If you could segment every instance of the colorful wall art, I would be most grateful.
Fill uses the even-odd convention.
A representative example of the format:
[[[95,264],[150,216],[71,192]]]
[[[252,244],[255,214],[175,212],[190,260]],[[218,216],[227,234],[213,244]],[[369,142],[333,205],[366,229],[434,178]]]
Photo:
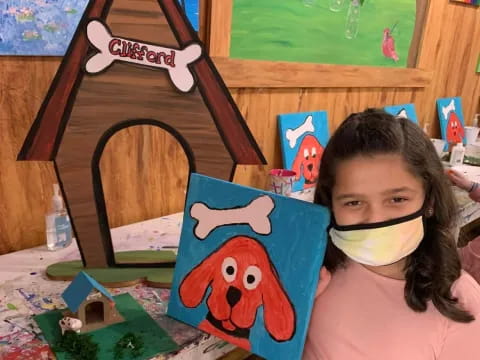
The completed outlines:
[[[453,2],[457,2],[465,4],[472,5],[480,6],[480,0],[450,0]]]
[[[89,1],[87,0],[4,0],[0,4],[0,55],[58,56],[63,56],[70,42]]]
[[[442,139],[446,140],[447,144],[453,144],[461,142],[466,143],[464,128],[464,121],[461,98],[459,97],[455,97],[451,98],[447,98],[437,99],[437,108]]]
[[[280,7],[277,0],[234,0],[233,8],[230,55],[233,58],[278,61],[321,63],[332,64],[381,66],[390,67],[415,67],[408,55],[416,53],[423,25],[419,26],[415,33],[417,2],[410,0],[303,0],[285,1]]]
[[[418,124],[418,120],[414,104],[403,104],[399,105],[395,105],[389,106],[384,107],[384,110],[389,113],[395,116],[398,116],[407,118],[413,122],[417,124]]]
[[[168,311],[168,315],[223,339],[267,359],[287,360],[300,360],[302,353],[326,245],[327,227],[330,221],[329,212],[321,206],[193,173],[190,178],[180,243]]]
[[[293,192],[315,187],[318,177],[319,169],[323,150],[327,143],[329,138],[329,132],[327,115],[327,111],[317,111],[315,112],[309,112],[282,114],[278,116],[280,139],[282,151],[284,168],[295,171],[296,176],[293,186]]]

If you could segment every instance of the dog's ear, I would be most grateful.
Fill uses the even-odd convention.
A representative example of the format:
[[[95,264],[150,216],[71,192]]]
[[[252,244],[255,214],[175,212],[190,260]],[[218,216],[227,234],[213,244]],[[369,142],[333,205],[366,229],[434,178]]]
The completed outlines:
[[[263,274],[265,276],[262,282],[262,289],[263,307],[265,326],[269,334],[277,341],[287,341],[294,337],[296,326],[296,317],[295,310],[286,293],[279,281],[274,268],[271,268]]]
[[[215,252],[206,258],[198,265],[188,273],[182,281],[179,289],[179,293],[181,301],[186,307],[191,308],[197,307],[201,302],[209,286],[213,279],[215,271],[219,271],[216,266],[218,254]]]

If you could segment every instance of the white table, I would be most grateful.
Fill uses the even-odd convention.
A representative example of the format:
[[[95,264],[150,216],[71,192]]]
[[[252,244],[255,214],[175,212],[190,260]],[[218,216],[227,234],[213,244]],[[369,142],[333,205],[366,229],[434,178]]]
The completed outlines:
[[[81,255],[75,242],[67,248],[53,252],[49,251],[43,246],[16,252],[0,256],[0,359],[30,359],[34,360],[51,359],[50,349],[41,339],[41,333],[31,316],[65,306],[61,296],[69,282],[48,280],[44,273],[47,265],[60,261],[79,259]],[[178,344],[182,347],[178,354],[162,355],[154,358],[158,360],[170,359],[175,360],[214,360],[228,353],[228,358],[239,359],[244,352],[233,351],[235,347],[217,338],[165,316],[169,297],[169,289],[156,289],[141,285],[109,290],[113,296],[127,292],[131,294],[173,339]],[[180,213],[177,214],[120,227],[111,230],[113,246],[117,250],[158,250],[164,247],[178,246],[182,217]]]

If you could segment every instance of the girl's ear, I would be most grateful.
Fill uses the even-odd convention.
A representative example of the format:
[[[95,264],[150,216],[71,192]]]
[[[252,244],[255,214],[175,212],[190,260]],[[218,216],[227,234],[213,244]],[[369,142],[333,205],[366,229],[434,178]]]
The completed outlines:
[[[197,307],[201,302],[209,286],[213,279],[216,266],[215,266],[218,255],[217,253],[213,253],[188,273],[183,279],[179,288],[179,293],[181,301],[186,307],[191,308]]]

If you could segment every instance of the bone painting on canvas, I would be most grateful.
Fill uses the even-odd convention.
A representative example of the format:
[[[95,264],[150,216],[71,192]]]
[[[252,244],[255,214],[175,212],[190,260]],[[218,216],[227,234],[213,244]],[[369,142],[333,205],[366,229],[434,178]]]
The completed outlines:
[[[284,168],[296,172],[296,177],[292,187],[294,192],[315,187],[318,177],[322,153],[329,139],[329,133],[327,115],[325,111],[283,114],[278,116],[283,163]]]
[[[193,173],[190,178],[180,243],[168,311],[168,315],[218,337],[267,359],[282,359],[295,360],[301,358],[326,245],[326,229],[330,221],[329,212],[321,206]]]
[[[411,104],[401,104],[397,105],[385,106],[384,109],[386,112],[390,114],[398,117],[402,117],[406,118],[410,120],[416,124],[418,124],[418,120],[415,108],[415,105],[410,103]]]
[[[462,142],[465,146],[466,142],[464,127],[464,121],[461,98],[459,97],[453,97],[451,98],[445,98],[437,99],[437,111],[439,120],[442,139],[446,141],[446,146],[445,151],[448,151],[449,144],[454,144]]]

